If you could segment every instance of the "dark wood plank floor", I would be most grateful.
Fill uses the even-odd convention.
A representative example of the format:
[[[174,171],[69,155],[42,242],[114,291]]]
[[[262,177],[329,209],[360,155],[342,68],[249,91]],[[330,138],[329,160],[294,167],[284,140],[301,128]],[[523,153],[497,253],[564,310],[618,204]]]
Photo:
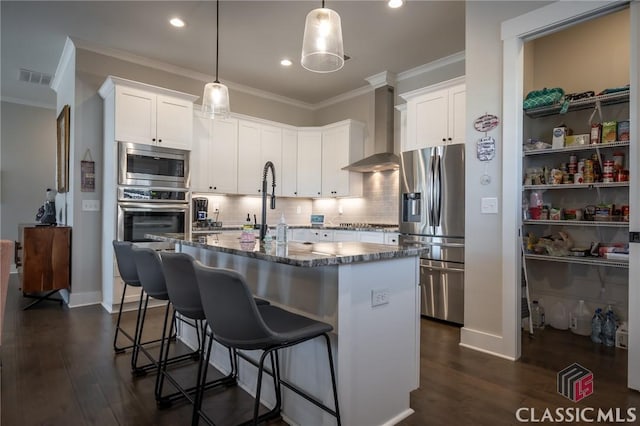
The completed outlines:
[[[191,406],[179,403],[168,409],[157,410],[153,396],[154,375],[134,379],[129,372],[129,354],[114,355],[111,345],[115,317],[108,314],[98,305],[67,310],[54,303],[44,302],[27,311],[19,309],[29,301],[22,298],[13,276],[11,280],[1,354],[2,361],[1,390],[1,421],[3,426],[58,425],[189,425]],[[422,323],[421,388],[411,394],[411,406],[417,411],[401,425],[516,425],[515,412],[519,407],[533,407],[537,410],[576,406],[610,408],[640,407],[640,393],[626,389],[626,352],[592,345],[588,338],[554,330],[545,330],[532,339],[523,337],[523,358],[518,362],[509,361],[458,346],[459,328],[423,319]],[[206,398],[205,407],[216,423],[222,426],[237,423],[250,417],[252,399],[240,389],[236,388],[210,393]],[[576,361],[595,372],[595,391],[593,395],[576,404],[556,393],[556,372]],[[162,309],[152,309],[149,324],[161,322]],[[133,315],[127,313],[126,322],[133,324]],[[191,377],[188,370],[182,379],[187,380]],[[159,330],[149,327],[150,335]],[[276,420],[273,425],[284,425]]]

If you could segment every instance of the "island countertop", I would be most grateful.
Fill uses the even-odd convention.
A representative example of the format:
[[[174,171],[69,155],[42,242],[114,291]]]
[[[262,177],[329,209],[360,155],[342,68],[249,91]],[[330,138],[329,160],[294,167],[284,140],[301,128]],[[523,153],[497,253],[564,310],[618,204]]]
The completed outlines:
[[[374,261],[404,257],[419,256],[423,253],[424,249],[419,247],[404,247],[396,245],[388,245],[357,242],[317,242],[311,243],[289,242],[285,245],[278,245],[275,241],[267,245],[258,244],[257,240],[253,242],[240,242],[240,232],[227,232],[213,235],[195,235],[186,237],[181,234],[150,234],[145,236],[151,239],[201,248],[262,260],[302,267],[315,267]]]

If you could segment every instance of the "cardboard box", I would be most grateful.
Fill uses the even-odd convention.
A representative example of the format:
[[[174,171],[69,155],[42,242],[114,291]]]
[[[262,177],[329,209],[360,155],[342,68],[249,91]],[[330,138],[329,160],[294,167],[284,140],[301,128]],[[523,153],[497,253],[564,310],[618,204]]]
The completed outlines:
[[[562,126],[563,127],[557,127],[553,129],[552,146],[553,149],[559,148],[563,148],[565,146],[565,142],[566,136],[571,135],[572,131],[566,127]]]
[[[586,145],[590,144],[590,134],[580,134],[576,135],[567,135],[565,138],[565,146],[571,146]]]

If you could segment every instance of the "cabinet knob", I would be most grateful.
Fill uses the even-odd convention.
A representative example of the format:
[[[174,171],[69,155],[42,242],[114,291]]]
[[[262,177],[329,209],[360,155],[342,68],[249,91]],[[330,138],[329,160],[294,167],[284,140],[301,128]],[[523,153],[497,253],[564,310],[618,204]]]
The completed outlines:
[[[158,139],[158,142],[161,143],[162,141],[162,139]]]
[[[449,136],[448,141],[452,141],[452,138],[450,137]]]
[[[295,190],[294,195],[297,195],[297,191],[296,192]]]
[[[152,138],[152,141],[155,142],[156,140],[156,138]]]
[[[316,193],[319,195],[322,193],[318,192]]]
[[[446,139],[444,138],[441,140],[444,142],[446,142]]]
[[[209,189],[213,189],[212,186],[209,186]]]
[[[260,191],[262,190],[258,189],[258,193],[262,192]]]
[[[217,190],[217,187],[215,186],[212,188],[215,190]]]

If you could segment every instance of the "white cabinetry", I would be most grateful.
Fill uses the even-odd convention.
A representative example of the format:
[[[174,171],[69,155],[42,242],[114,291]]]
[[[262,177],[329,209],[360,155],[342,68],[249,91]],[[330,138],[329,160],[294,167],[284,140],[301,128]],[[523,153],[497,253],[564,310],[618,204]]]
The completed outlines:
[[[334,232],[334,241],[337,242],[342,242],[359,241],[358,232],[359,231],[341,230],[337,230],[335,231]]]
[[[359,241],[361,242],[370,243],[383,244],[384,242],[384,233],[381,232],[361,231],[359,233],[358,231],[359,237]]]
[[[192,138],[193,102],[198,98],[195,96],[114,77],[109,77],[105,85],[112,85],[115,89],[115,140],[189,150],[192,144]]]
[[[237,177],[238,173],[238,123],[236,119],[217,119],[213,120],[198,113],[194,117],[193,145],[191,155],[191,187],[193,192],[206,192],[230,194],[236,193],[238,189]]]
[[[277,174],[281,169],[282,159],[282,129],[244,120],[239,120],[238,129],[238,194],[260,195],[262,188],[263,169],[266,162],[271,161],[274,165]],[[281,195],[281,186],[276,186],[276,195]],[[271,190],[271,181],[269,176],[269,193]]]
[[[297,162],[298,156],[298,142],[297,131],[295,130],[284,128],[286,129],[282,129],[282,166],[281,170],[277,170],[277,184],[281,189],[281,195],[285,197],[294,197],[297,195],[298,177],[298,166]]]
[[[322,188],[322,131],[318,129],[298,129],[298,136],[297,167],[297,191],[296,195],[300,197],[320,197]]]
[[[465,127],[466,105],[465,85],[460,78],[447,82],[399,95],[407,101],[406,124],[406,138],[402,146],[402,151],[407,151],[439,145],[465,143]]]
[[[362,158],[364,150],[364,128],[362,124],[349,120],[323,127],[322,138],[322,197],[351,196],[362,196],[362,174],[343,170],[342,168]]]

